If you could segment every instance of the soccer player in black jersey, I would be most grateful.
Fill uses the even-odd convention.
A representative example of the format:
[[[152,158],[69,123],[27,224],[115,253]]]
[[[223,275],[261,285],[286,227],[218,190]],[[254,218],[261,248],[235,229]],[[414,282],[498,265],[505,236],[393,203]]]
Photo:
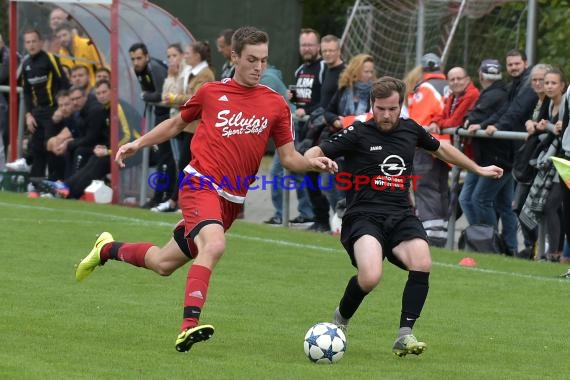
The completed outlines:
[[[400,118],[400,112],[405,93],[405,85],[401,80],[389,77],[382,77],[375,82],[371,90],[371,106],[374,118],[366,123],[357,122],[304,153],[309,158],[324,156],[332,159],[344,155],[346,172],[338,173],[339,184],[347,191],[347,209],[343,219],[341,241],[358,273],[349,280],[343,296],[333,316],[333,322],[346,331],[349,320],[354,314],[366,295],[376,287],[382,276],[383,258],[409,272],[407,281],[403,291],[399,333],[393,346],[395,355],[420,354],[426,349],[426,344],[417,340],[411,332],[415,322],[419,317],[428,293],[428,281],[431,268],[431,258],[426,234],[421,223],[414,213],[409,200],[409,188],[422,179],[413,176],[413,159],[417,147],[424,149],[443,161],[458,165],[481,176],[500,178],[504,170],[495,166],[480,167],[450,144],[439,142],[413,120]]]

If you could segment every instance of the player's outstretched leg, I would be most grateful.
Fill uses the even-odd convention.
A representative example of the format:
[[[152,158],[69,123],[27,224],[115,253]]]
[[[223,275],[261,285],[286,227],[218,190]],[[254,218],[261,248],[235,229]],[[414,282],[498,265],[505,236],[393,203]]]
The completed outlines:
[[[418,341],[416,337],[411,334],[407,334],[395,340],[393,347],[393,353],[399,357],[403,357],[409,354],[421,355],[425,351],[427,347],[426,343]]]
[[[187,329],[179,334],[176,340],[175,349],[180,352],[185,352],[189,351],[193,344],[210,339],[214,333],[214,327],[211,325],[200,325],[195,327]]]
[[[88,255],[77,265],[75,274],[77,281],[82,281],[90,275],[94,270],[97,266],[101,265],[101,250],[105,245],[114,241],[113,236],[107,232],[103,232],[97,239],[92,249]]]

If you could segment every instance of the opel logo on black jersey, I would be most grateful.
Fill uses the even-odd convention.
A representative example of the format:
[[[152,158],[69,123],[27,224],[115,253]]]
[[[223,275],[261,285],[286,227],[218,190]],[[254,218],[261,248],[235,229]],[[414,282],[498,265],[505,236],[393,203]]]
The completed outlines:
[[[383,163],[379,164],[382,172],[385,176],[401,176],[406,169],[405,162],[400,156],[396,155],[390,155],[384,159]]]

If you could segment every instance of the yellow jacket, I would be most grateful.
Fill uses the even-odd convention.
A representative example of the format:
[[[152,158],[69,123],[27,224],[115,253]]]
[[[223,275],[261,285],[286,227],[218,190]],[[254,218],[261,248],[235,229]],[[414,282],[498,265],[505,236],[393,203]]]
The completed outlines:
[[[59,51],[60,59],[62,65],[65,65],[71,68],[77,64],[85,65],[88,68],[90,77],[90,85],[94,87],[95,81],[95,69],[104,63],[91,39],[85,38],[75,35],[72,38],[72,53],[66,48],[62,46]]]

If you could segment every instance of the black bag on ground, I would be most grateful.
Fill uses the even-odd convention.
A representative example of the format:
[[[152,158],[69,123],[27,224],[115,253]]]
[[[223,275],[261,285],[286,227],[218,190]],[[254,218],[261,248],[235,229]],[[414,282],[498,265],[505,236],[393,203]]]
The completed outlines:
[[[496,253],[500,254],[504,252],[504,244],[502,239],[499,235],[494,227],[492,226],[481,224],[475,224],[469,226],[462,231],[458,243],[458,248],[462,250],[476,252]]]

